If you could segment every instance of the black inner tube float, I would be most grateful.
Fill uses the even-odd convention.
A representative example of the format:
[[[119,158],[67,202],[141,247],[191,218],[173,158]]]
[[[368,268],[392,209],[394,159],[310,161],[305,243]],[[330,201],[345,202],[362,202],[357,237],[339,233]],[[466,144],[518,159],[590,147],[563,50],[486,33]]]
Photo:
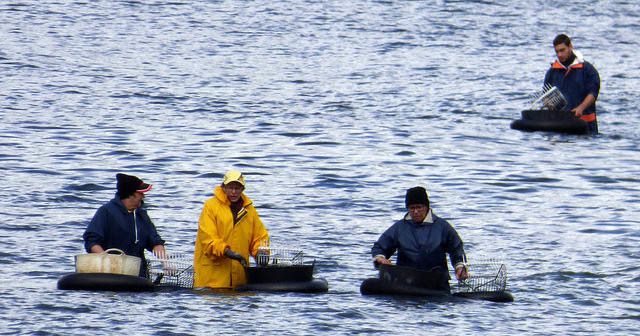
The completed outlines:
[[[521,119],[515,120],[511,123],[510,127],[513,129],[530,132],[543,131],[573,134],[589,134],[589,129],[587,123],[574,115],[571,111],[555,111],[542,109],[544,110],[523,110],[521,113]]]
[[[360,289],[361,295],[393,295],[425,297],[431,299],[439,299],[451,297],[459,297],[469,299],[476,299],[497,302],[514,302],[514,297],[507,291],[487,291],[457,292],[451,293],[448,282],[449,276],[447,272],[435,271],[426,271],[409,267],[398,266],[394,265],[379,265],[379,277],[365,279],[361,284]]]
[[[314,264],[303,264],[305,265],[269,266],[246,267],[247,284],[237,287],[236,291],[255,291],[278,292],[322,293],[328,291],[328,282],[324,279],[313,279]]]
[[[122,274],[102,273],[71,273],[59,278],[57,285],[57,289],[68,290],[78,290],[101,291],[136,292],[153,291],[154,287],[150,279],[143,277]]]

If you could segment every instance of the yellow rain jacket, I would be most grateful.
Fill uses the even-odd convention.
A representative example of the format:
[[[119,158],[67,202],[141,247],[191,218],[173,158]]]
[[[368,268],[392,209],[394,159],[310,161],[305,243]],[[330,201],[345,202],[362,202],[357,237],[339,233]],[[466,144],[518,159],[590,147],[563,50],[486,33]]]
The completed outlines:
[[[195,278],[194,287],[227,288],[233,288],[247,283],[244,267],[237,261],[224,257],[224,251],[227,246],[235,252],[241,254],[249,263],[249,255],[255,256],[261,243],[269,239],[268,233],[260,219],[258,214],[251,200],[243,193],[242,198],[244,202],[243,207],[238,214],[239,219],[235,225],[229,201],[221,186],[217,186],[214,191],[214,195],[205,202],[199,221],[199,225],[195,244],[194,263]]]

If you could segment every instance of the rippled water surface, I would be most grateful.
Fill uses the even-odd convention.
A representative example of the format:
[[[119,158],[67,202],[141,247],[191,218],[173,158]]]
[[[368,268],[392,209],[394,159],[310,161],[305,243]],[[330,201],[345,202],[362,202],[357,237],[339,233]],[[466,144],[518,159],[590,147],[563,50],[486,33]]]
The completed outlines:
[[[545,1],[272,1],[5,1],[0,6],[0,260],[5,274],[0,279],[0,334],[9,334],[370,334],[638,334],[640,329],[638,188],[640,159],[637,104],[640,100],[640,7],[633,1],[574,1],[563,6]],[[73,270],[73,255],[82,252],[82,232],[96,209],[113,196],[116,172],[130,172],[155,185],[147,200],[149,210],[171,251],[191,253],[202,203],[228,168],[242,169],[248,176],[248,191],[276,242],[293,242],[317,258],[316,275],[330,282],[328,294],[226,294],[190,290],[136,294],[57,291],[56,279]],[[416,184],[427,186],[435,212],[451,221],[464,239],[469,256],[498,256],[507,262],[514,303],[500,304],[481,301],[436,301],[414,298],[360,296],[360,281],[375,274],[369,258],[369,248],[382,231],[403,215],[403,191]],[[603,83],[598,103],[600,135],[592,137],[513,131],[508,126],[525,106],[529,94],[540,88],[544,73],[554,56],[550,41],[561,31],[573,36],[575,46],[598,68]]]

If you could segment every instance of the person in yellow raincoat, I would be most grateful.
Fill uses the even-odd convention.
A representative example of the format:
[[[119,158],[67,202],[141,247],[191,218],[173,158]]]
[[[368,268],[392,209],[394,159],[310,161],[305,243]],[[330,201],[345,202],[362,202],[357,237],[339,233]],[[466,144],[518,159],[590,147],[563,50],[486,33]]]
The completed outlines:
[[[205,201],[199,220],[199,225],[195,244],[194,261],[195,280],[194,287],[224,288],[232,289],[247,283],[244,267],[247,263],[250,255],[255,257],[261,244],[268,241],[269,236],[252,202],[243,192],[245,188],[245,176],[239,171],[231,170],[226,173],[220,186],[215,187],[214,196]]]

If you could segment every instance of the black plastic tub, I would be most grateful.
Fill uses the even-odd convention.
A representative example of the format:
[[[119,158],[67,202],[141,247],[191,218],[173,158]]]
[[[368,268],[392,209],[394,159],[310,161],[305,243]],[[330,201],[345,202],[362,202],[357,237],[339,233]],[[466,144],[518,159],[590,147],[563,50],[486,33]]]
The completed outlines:
[[[419,296],[432,298],[441,297],[446,297],[450,295],[449,291],[431,289],[399,283],[390,283],[378,278],[367,278],[361,284],[360,289],[361,295],[388,295],[411,296]]]
[[[360,288],[361,294],[366,295],[376,294],[393,295],[441,296],[450,294],[449,282],[449,276],[447,272],[437,271],[426,271],[414,268],[394,265],[379,265],[379,278],[370,278],[363,281]]]
[[[311,281],[313,278],[313,273],[314,265],[292,265],[288,266],[275,266],[253,267],[249,267],[245,268],[247,279],[247,283],[254,284],[284,282],[302,282]]]
[[[513,121],[510,126],[513,129],[530,132],[539,131],[554,132],[572,134],[589,134],[589,129],[587,123],[574,115],[572,112],[568,111],[534,110],[525,110],[521,112],[521,119]]]
[[[379,279],[385,282],[396,285],[419,287],[424,289],[449,291],[449,275],[447,272],[437,271],[427,271],[414,268],[394,265],[379,265]]]

